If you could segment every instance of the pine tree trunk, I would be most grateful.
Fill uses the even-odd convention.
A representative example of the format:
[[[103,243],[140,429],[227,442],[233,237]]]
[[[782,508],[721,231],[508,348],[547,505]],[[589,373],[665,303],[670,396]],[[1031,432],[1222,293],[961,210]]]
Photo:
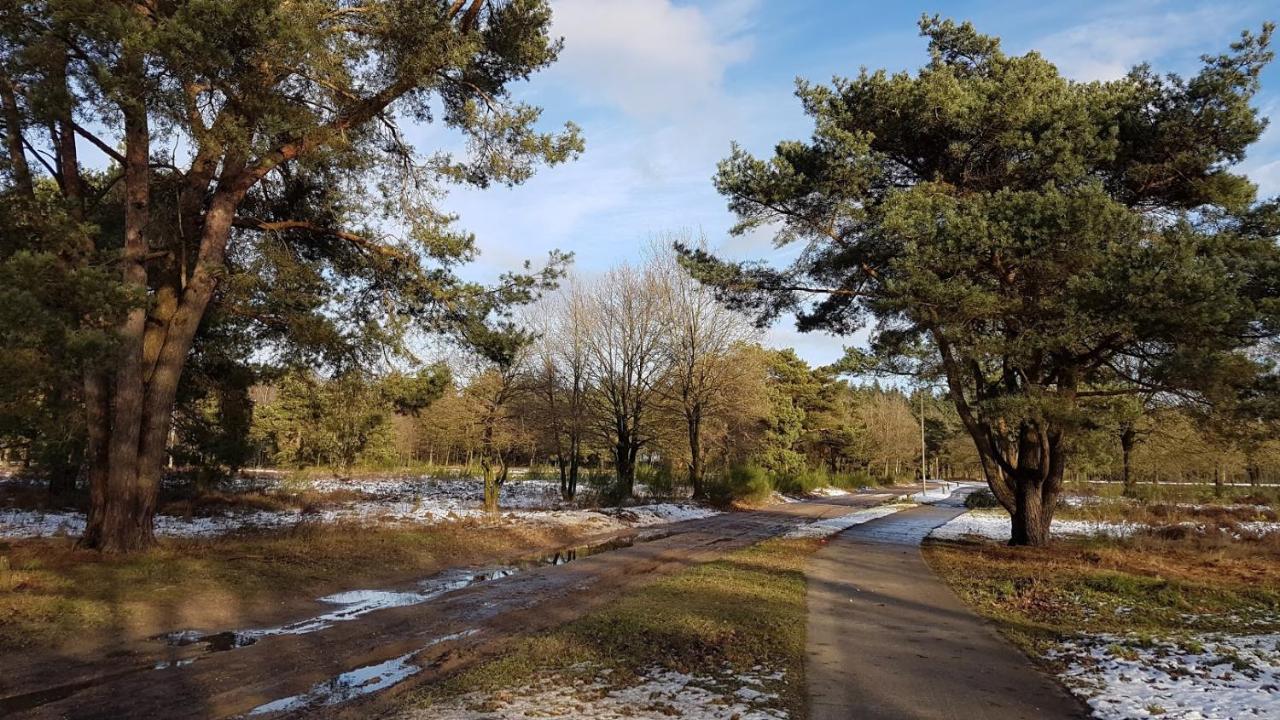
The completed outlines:
[[[109,552],[132,552],[154,544],[153,524],[178,385],[199,324],[216,289],[217,270],[223,264],[220,252],[229,237],[235,206],[226,198],[217,199],[205,215],[201,241],[202,258],[181,296],[174,295],[169,305],[157,301],[149,316],[145,308],[128,313],[119,334],[122,339],[113,384],[106,383],[104,375],[86,375],[86,404],[90,441],[90,459],[91,506],[83,546]],[[141,229],[126,221],[126,280],[145,286],[146,274],[136,243],[146,243]],[[126,193],[126,207],[145,207],[144,198]],[[205,247],[216,248],[210,256],[205,258]],[[103,446],[95,453],[94,445],[100,442]]]
[[[1122,475],[1124,492],[1125,496],[1132,497],[1136,492],[1136,482],[1132,475],[1131,458],[1136,441],[1136,433],[1131,429],[1126,428],[1120,435],[1122,450]]]
[[[1028,478],[1019,478],[1015,492],[1015,509],[1012,516],[1012,535],[1009,544],[1015,546],[1045,546],[1049,544],[1050,530],[1053,504],[1045,502],[1042,483]]]

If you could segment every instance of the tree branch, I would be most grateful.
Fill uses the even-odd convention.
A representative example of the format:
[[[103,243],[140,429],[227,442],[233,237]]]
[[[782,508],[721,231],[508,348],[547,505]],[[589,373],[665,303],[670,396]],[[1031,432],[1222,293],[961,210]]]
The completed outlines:
[[[237,217],[233,224],[237,228],[270,232],[297,230],[328,235],[351,243],[362,249],[384,257],[401,260],[408,259],[405,254],[394,248],[377,242],[361,235],[334,228],[327,228],[308,221],[287,220],[283,221],[267,221],[255,218]]]
[[[91,133],[81,126],[76,123],[72,122],[71,125],[75,132],[88,140],[100,150],[121,165],[125,166],[125,157],[118,151],[108,145],[102,140]]]

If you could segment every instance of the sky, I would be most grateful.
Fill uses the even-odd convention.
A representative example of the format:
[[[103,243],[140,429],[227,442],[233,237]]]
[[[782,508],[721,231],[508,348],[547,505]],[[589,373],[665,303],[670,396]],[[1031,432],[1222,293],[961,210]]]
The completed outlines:
[[[1006,53],[1038,50],[1069,77],[1081,80],[1113,79],[1144,60],[1161,72],[1195,73],[1201,54],[1222,52],[1245,28],[1257,30],[1266,19],[1280,20],[1280,7],[1271,2],[1163,2],[1156,0],[1053,2],[873,2],[826,0],[552,0],[555,34],[565,41],[559,61],[515,89],[516,98],[542,106],[547,129],[572,121],[581,126],[587,149],[577,161],[541,171],[518,188],[452,189],[441,206],[459,215],[459,225],[476,234],[482,256],[470,272],[480,279],[544,258],[552,248],[574,252],[576,272],[589,276],[620,260],[635,259],[650,240],[677,232],[699,235],[725,255],[741,259],[778,257],[766,233],[734,238],[727,232],[735,220],[711,183],[716,165],[735,141],[754,153],[767,156],[778,140],[807,138],[812,128],[793,94],[796,77],[818,82],[857,74],[860,68],[914,71],[927,61],[926,41],[918,36],[916,23],[924,12],[973,22],[980,32],[1001,36]],[[765,335],[767,345],[793,347],[813,365],[832,362],[859,339],[797,333],[790,321],[782,321]],[[1240,167],[1259,185],[1261,196],[1280,195],[1280,129],[1272,127]],[[1273,64],[1262,77],[1263,89],[1255,102],[1264,115],[1280,119],[1280,68]],[[451,142],[434,127],[418,127],[410,134],[424,152]]]

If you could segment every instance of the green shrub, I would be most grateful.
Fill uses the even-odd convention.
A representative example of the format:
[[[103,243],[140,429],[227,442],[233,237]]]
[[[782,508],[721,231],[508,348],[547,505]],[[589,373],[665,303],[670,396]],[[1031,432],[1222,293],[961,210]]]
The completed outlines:
[[[816,470],[805,468],[799,471],[774,476],[773,485],[778,491],[786,494],[795,495],[805,494],[828,484],[828,478],[825,470],[821,469]]]
[[[677,495],[676,490],[683,485],[682,479],[677,477],[673,467],[668,461],[657,465],[643,464],[636,467],[636,483],[647,487],[649,496],[663,498]]]
[[[875,487],[879,484],[879,480],[871,475],[866,470],[860,470],[854,472],[833,474],[829,478],[829,484],[834,487],[849,490],[871,487]]]
[[[971,509],[995,508],[1000,506],[998,501],[989,489],[980,489],[969,494],[965,500],[965,507]]]
[[[842,473],[832,473],[823,468],[806,468],[801,471],[774,476],[774,486],[780,492],[793,495],[807,494],[824,487],[832,487],[849,490],[876,486],[879,482],[864,470]]]
[[[774,490],[774,483],[764,469],[756,465],[744,464],[731,467],[727,472],[708,478],[707,487],[708,499],[715,504],[726,505],[734,501],[757,503],[767,500]]]

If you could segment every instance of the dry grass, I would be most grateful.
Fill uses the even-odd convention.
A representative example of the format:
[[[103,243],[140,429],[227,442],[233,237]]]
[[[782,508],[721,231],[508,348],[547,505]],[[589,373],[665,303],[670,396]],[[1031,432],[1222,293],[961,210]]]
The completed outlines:
[[[1202,525],[1208,527],[1219,527],[1234,532],[1248,532],[1241,529],[1241,523],[1262,522],[1278,522],[1280,515],[1274,507],[1259,505],[1195,505],[1164,503],[1132,502],[1121,499],[1104,499],[1083,505],[1059,507],[1055,514],[1055,519],[1073,519],[1104,522],[1129,523],[1154,526],[1172,526],[1180,524]]]
[[[1141,483],[1135,486],[1132,497],[1125,497],[1123,485],[1118,484],[1073,482],[1066,485],[1068,494],[1101,498],[1120,499],[1149,504],[1261,505],[1280,506],[1280,487],[1231,485],[1222,487],[1220,492],[1211,484],[1193,484],[1181,485]]]
[[[350,490],[336,490],[323,492],[305,490],[297,492],[277,491],[256,491],[234,492],[211,491],[201,492],[186,498],[168,500],[160,504],[159,513],[180,517],[202,517],[222,514],[228,512],[244,512],[261,511],[278,512],[292,510],[299,510],[305,513],[334,508],[368,499],[364,493]]]
[[[429,527],[376,527],[357,525],[299,525],[296,529],[195,540],[166,540],[153,550],[125,557],[112,557],[76,549],[70,539],[0,541],[0,649],[7,651],[89,643],[95,646],[136,639],[183,627],[233,627],[282,615],[308,604],[315,597],[343,588],[391,585],[451,566],[488,562],[579,542],[584,532],[561,527],[495,527],[463,522]]]
[[[1076,632],[1162,635],[1217,631],[1259,632],[1280,629],[1280,540],[1273,537],[1256,541],[1153,532],[1124,539],[1058,540],[1050,548],[1015,548],[989,543],[930,543],[924,552],[929,563],[968,604],[999,623],[1011,638],[1029,650],[1042,651],[1051,641]]]
[[[216,489],[198,489],[189,485],[162,490],[158,506],[159,514],[181,517],[202,517],[232,512],[300,510],[304,512],[317,511],[368,499],[363,492],[342,489],[320,492],[301,487],[297,490],[286,488],[229,492]],[[77,493],[62,497],[51,498],[45,488],[39,485],[17,484],[0,484],[0,507],[40,510],[69,509],[86,512],[88,500],[86,493]]]
[[[522,639],[500,657],[419,692],[410,702],[427,709],[435,702],[473,692],[493,693],[513,690],[533,680],[554,675],[571,678],[583,673],[595,678],[598,668],[611,668],[610,681],[623,687],[645,669],[656,667],[712,677],[727,667],[742,673],[756,666],[785,671],[786,683],[775,689],[790,718],[805,718],[805,687],[803,670],[806,610],[803,566],[819,543],[812,540],[771,540],[711,562],[647,584],[608,606],[552,631]]]

